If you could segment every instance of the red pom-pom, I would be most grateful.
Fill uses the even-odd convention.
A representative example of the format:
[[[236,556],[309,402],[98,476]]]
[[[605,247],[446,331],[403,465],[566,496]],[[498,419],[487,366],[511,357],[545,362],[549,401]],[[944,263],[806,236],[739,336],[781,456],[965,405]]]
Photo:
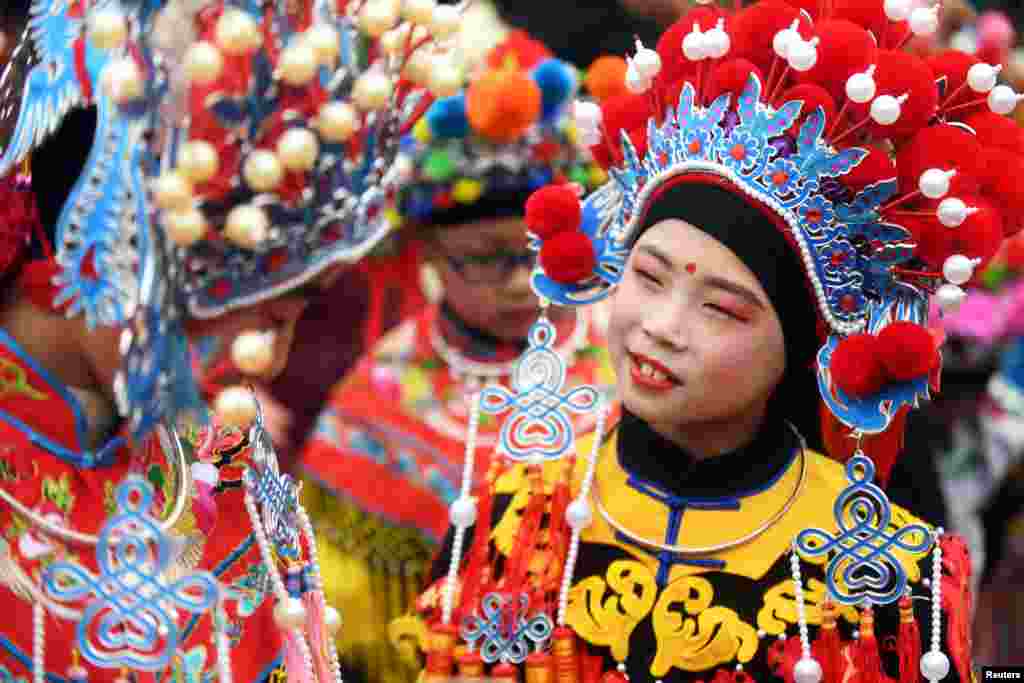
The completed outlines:
[[[581,205],[575,190],[567,185],[548,185],[532,193],[525,204],[525,221],[529,230],[543,240],[547,240],[561,232],[578,230],[581,220]]]
[[[662,68],[657,77],[659,84],[673,84],[697,72],[697,65],[686,58],[683,52],[682,45],[685,36],[693,30],[694,23],[698,24],[702,32],[706,32],[715,26],[718,20],[724,14],[716,7],[702,6],[693,9],[675,22],[661,35],[656,47],[662,62]]]
[[[899,192],[910,193],[918,190],[920,176],[929,169],[956,170],[957,174],[950,180],[950,196],[977,192],[980,169],[979,160],[981,149],[976,137],[960,127],[951,125],[934,125],[921,130],[898,152],[896,159],[899,175]]]
[[[877,353],[878,339],[872,335],[863,333],[852,335],[840,341],[832,354],[829,368],[833,382],[847,395],[857,398],[862,398],[877,393],[885,384],[885,373]]]
[[[905,21],[897,22],[891,22],[887,17],[884,10],[884,0],[835,0],[832,9],[832,18],[848,20],[871,32],[875,37],[882,48],[900,44],[910,32],[909,24]]]
[[[821,106],[825,115],[825,131],[829,130],[833,124],[837,111],[835,102],[831,95],[821,86],[811,83],[804,83],[795,86],[784,92],[779,101],[785,103],[796,101],[803,101],[801,114],[787,132],[795,137],[806,118],[813,113]]]
[[[1002,252],[1002,259],[1006,266],[1012,270],[1017,271],[1024,269],[1024,238],[1018,235],[1004,241]]]
[[[981,171],[979,177],[982,195],[1000,209],[1002,214],[1004,236],[1015,235],[1024,225],[1024,185],[1021,181],[1024,176],[1024,159],[1018,154],[1000,148],[986,148],[981,151],[980,162]]]
[[[944,79],[945,84],[942,102],[945,108],[962,104],[970,101],[979,99],[978,95],[966,86],[967,74],[970,68],[981,61],[977,58],[958,50],[946,50],[926,58],[926,62],[933,72],[937,80]],[[980,103],[979,108],[985,105]]]
[[[532,38],[526,31],[515,29],[508,33],[505,39],[488,54],[487,63],[489,67],[497,69],[504,68],[510,56],[514,58],[518,69],[528,71],[541,62],[553,56],[549,49],[542,43]]]
[[[934,215],[922,216],[900,216],[886,217],[889,222],[900,225],[909,231],[915,246],[914,255],[922,261],[934,272],[940,272],[946,258],[954,253],[952,249],[952,229],[944,227]]]
[[[869,153],[858,165],[845,175],[838,179],[853,192],[858,192],[869,185],[880,181],[894,179],[897,175],[896,167],[888,151],[882,147],[873,146],[867,148]]]
[[[878,334],[875,352],[888,377],[896,381],[909,381],[927,374],[937,366],[939,358],[933,335],[925,328],[912,322],[898,321],[888,325]]]
[[[648,130],[646,124],[645,125],[631,129],[628,133],[629,138],[639,158],[643,158],[646,154],[647,150],[647,134]]]
[[[1024,130],[1012,119],[987,110],[963,118],[962,122],[974,130],[978,140],[982,146],[1002,148],[1017,154],[1024,154]]]
[[[825,88],[835,101],[843,101],[845,97],[845,85],[848,78],[855,73],[864,72],[871,65],[875,63],[877,48],[874,39],[868,31],[855,23],[845,20],[829,20],[817,24],[815,34],[819,38],[817,63],[810,71],[796,74],[796,80],[800,83],[815,83]]]
[[[729,59],[718,65],[711,74],[706,87],[705,93],[708,101],[712,101],[727,92],[734,94],[733,103],[745,87],[750,75],[754,74],[764,83],[763,74],[753,63],[745,59]]]
[[[999,211],[987,200],[978,196],[960,196],[967,206],[979,208],[977,212],[971,215],[957,228],[950,229],[952,254],[963,254],[971,258],[981,259],[981,263],[976,270],[981,271],[997,252],[1004,237],[1002,219]]]
[[[596,264],[596,256],[593,244],[588,236],[580,231],[559,233],[543,243],[539,256],[539,261],[545,273],[550,279],[563,284],[573,284],[584,280],[591,275]]]
[[[903,137],[911,135],[929,123],[935,113],[938,105],[938,96],[933,74],[922,59],[913,55],[891,50],[879,50],[876,60],[877,68],[874,78],[877,86],[877,94],[899,97],[905,94],[909,97],[902,105],[900,118],[892,125],[880,125],[873,120],[866,126],[870,132],[880,137]],[[869,115],[870,104],[854,105],[858,122]]]
[[[624,130],[628,131],[640,127],[646,128],[647,120],[653,115],[650,98],[646,95],[630,95],[623,97],[614,97],[609,99],[601,105],[603,126],[610,138],[613,145],[618,148],[621,143],[620,131]]]
[[[794,20],[799,19],[798,31],[805,40],[809,40],[812,36],[811,22],[799,10],[783,0],[763,0],[745,8],[733,16],[730,26],[731,47],[730,56],[749,60],[765,73],[769,73],[772,62],[777,58],[773,48],[773,39],[778,32],[791,26]]]

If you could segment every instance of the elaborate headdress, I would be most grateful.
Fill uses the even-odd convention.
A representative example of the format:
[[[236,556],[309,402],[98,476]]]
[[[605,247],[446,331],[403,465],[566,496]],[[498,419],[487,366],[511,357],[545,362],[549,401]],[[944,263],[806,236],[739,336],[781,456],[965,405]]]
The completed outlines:
[[[462,7],[425,1],[285,2],[167,0],[155,3],[120,3],[103,0],[33,0],[27,31],[6,75],[9,91],[19,67],[27,70],[13,134],[0,159],[0,175],[5,175],[56,129],[72,107],[94,105],[98,118],[91,154],[60,215],[55,232],[58,294],[54,304],[69,304],[70,314],[83,313],[89,324],[128,325],[123,350],[126,362],[117,387],[122,409],[137,436],[197,401],[180,326],[185,317],[208,318],[271,298],[310,279],[333,264],[356,261],[390,230],[384,213],[397,179],[392,168],[401,135],[408,132],[433,100],[425,89],[451,96],[461,86],[461,74],[443,48],[458,29]]]
[[[571,118],[571,104],[580,89],[575,67],[553,57],[546,47],[520,31],[514,31],[484,57],[465,90],[453,96],[436,101],[405,140],[398,159],[406,178],[399,196],[398,210],[403,219],[416,223],[452,224],[505,215],[522,215],[523,205],[531,192],[547,184],[570,182],[590,188],[605,177],[603,171],[592,162],[589,153],[575,145],[575,127]]]
[[[995,254],[1004,236],[1018,232],[1024,219],[1024,197],[1012,180],[1024,169],[1024,134],[1009,117],[1021,96],[997,81],[1000,68],[952,49],[924,59],[898,50],[912,35],[934,32],[938,25],[937,8],[912,9],[906,0],[837,0],[825,3],[766,0],[731,14],[711,5],[695,8],[662,36],[655,50],[641,48],[633,58],[626,78],[632,94],[596,106],[580,105],[576,111],[582,138],[606,164],[612,180],[579,205],[559,187],[544,188],[532,198],[528,220],[541,256],[533,287],[545,298],[560,305],[582,305],[602,299],[615,287],[652,198],[678,183],[706,183],[732,191],[760,210],[783,234],[803,265],[819,322],[818,382],[825,405],[847,430],[866,435],[898,431],[905,411],[927,397],[940,363],[936,342],[927,328],[928,298],[935,292],[943,308],[952,311],[964,296],[960,287]],[[874,453],[883,480],[895,453]]]

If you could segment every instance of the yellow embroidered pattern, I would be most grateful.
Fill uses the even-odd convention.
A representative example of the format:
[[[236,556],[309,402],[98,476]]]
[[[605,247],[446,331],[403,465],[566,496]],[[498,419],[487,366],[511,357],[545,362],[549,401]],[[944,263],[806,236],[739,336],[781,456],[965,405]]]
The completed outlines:
[[[595,576],[582,580],[570,591],[566,616],[566,621],[579,635],[592,644],[609,646],[613,657],[618,661],[624,661],[628,655],[630,635],[638,623],[648,615],[655,603],[657,591],[654,577],[642,563],[629,560],[619,560],[610,564],[606,574],[607,580]],[[613,592],[607,596],[608,589]]]
[[[20,396],[35,400],[46,400],[46,394],[36,389],[29,384],[26,370],[10,359],[0,357],[0,399],[9,397]]]
[[[662,677],[673,667],[686,671],[702,671],[737,660],[742,663],[749,662],[757,652],[758,644],[757,632],[752,626],[744,622],[735,611],[724,607],[711,607],[715,589],[710,582],[698,576],[687,576],[670,583],[662,593],[651,617],[657,642],[656,654],[650,670],[655,677]]]
[[[768,590],[764,596],[764,603],[757,616],[757,627],[770,635],[778,635],[785,632],[787,625],[798,624],[797,609],[793,581],[788,579],[780,582]],[[820,625],[822,617],[821,606],[826,594],[826,583],[812,577],[804,586],[805,611],[807,623],[813,625]],[[840,616],[850,623],[859,623],[859,614],[853,606],[837,605]]]

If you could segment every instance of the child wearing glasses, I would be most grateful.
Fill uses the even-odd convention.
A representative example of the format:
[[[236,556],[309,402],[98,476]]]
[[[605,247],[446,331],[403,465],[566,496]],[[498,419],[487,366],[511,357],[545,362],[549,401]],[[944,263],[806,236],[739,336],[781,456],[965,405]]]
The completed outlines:
[[[443,298],[384,337],[334,390],[301,457],[306,505],[318,530],[327,595],[345,616],[339,650],[352,669],[362,669],[375,681],[410,680],[417,669],[416,661],[405,662],[389,642],[386,624],[408,610],[449,522],[448,507],[458,493],[470,412],[466,397],[486,384],[508,385],[514,362],[526,348],[528,334],[538,315],[538,300],[528,282],[536,260],[529,249],[522,212],[530,192],[546,183],[571,181],[585,187],[601,173],[573,146],[566,115],[578,86],[571,66],[552,58],[544,45],[514,32],[488,56],[487,67],[462,94],[436,102],[405,146],[411,175],[398,203],[407,230],[416,230],[443,286]],[[609,389],[614,381],[601,332],[592,313],[562,309],[549,316],[559,335],[555,348],[568,363],[567,385],[592,384]],[[481,422],[475,440],[488,453],[497,444],[498,420]],[[593,414],[575,425],[582,434],[594,429]],[[488,473],[488,462],[480,462],[480,478]]]

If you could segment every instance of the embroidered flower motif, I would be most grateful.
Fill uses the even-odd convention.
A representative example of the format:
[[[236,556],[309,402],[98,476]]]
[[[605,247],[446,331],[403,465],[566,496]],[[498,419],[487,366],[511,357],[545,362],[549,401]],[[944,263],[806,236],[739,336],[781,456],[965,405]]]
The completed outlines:
[[[722,139],[718,146],[718,151],[723,163],[734,170],[742,171],[753,166],[762,148],[762,141],[755,138],[747,131],[737,131],[732,135]]]
[[[683,145],[686,156],[690,158],[704,158],[710,142],[710,136],[705,130],[689,130],[684,133]]]
[[[819,195],[815,195],[802,205],[799,210],[801,219],[809,231],[816,232],[832,222],[835,216],[831,202]]]
[[[795,164],[789,160],[780,158],[775,160],[768,166],[763,177],[764,184],[777,196],[783,196],[790,193],[794,188],[799,178],[799,173]]]

